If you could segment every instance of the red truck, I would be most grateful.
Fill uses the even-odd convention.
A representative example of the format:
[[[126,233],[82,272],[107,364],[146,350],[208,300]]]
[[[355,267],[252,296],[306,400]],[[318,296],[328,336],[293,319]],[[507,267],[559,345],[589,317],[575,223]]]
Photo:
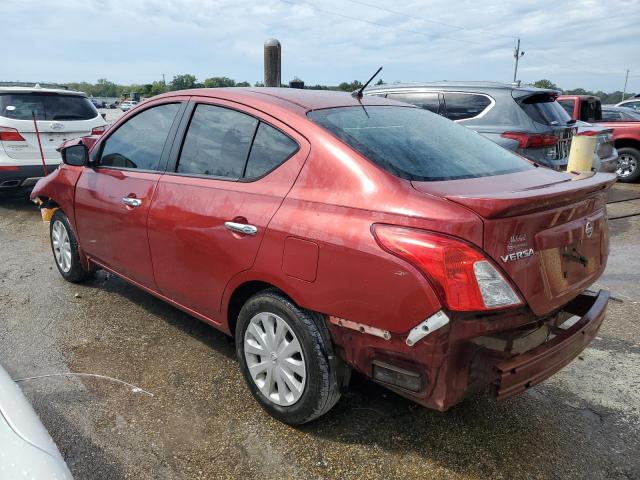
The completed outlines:
[[[590,123],[599,127],[604,127],[612,131],[614,141],[614,145],[618,152],[618,166],[616,172],[620,182],[632,182],[640,179],[640,121],[623,119],[615,120],[603,120],[601,102],[598,97],[586,95],[574,95],[572,96],[560,96],[556,99],[574,119]]]

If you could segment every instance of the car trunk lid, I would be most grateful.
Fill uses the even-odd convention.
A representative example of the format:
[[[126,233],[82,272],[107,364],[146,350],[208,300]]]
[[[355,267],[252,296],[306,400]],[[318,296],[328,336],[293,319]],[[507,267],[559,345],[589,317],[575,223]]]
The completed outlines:
[[[605,204],[607,191],[615,181],[615,175],[598,174],[574,181],[576,177],[540,168],[536,170],[492,177],[442,182],[413,182],[415,189],[440,196],[465,207],[482,217],[484,226],[482,249],[508,275],[524,297],[535,315],[545,315],[561,307],[590,285],[604,270],[608,253],[608,236]]]

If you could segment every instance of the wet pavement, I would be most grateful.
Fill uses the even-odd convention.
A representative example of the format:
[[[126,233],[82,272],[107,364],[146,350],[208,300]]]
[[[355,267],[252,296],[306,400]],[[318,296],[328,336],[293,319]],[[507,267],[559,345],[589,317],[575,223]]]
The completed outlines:
[[[76,479],[353,478],[509,479],[513,478],[612,479],[640,478],[640,363],[640,215],[640,201],[614,203],[616,220],[611,220],[611,255],[607,270],[596,286],[611,289],[613,297],[603,328],[591,346],[563,371],[517,398],[500,404],[485,395],[475,396],[446,413],[430,412],[355,375],[350,390],[331,412],[313,423],[295,429],[273,420],[257,406],[246,389],[236,361],[232,343],[227,337],[184,313],[102,271],[88,284],[73,285],[62,280],[55,268],[48,241],[48,224],[43,223],[36,208],[21,197],[1,194],[0,207],[0,361],[15,380],[51,374],[19,383],[58,445]],[[640,197],[640,185],[616,186],[616,199]],[[102,375],[109,378],[73,375],[69,372]]]

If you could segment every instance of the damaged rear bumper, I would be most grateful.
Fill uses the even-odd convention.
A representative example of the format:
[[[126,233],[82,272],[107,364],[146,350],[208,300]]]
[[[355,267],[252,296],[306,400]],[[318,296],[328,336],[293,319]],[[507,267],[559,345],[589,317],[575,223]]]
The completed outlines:
[[[578,296],[563,309],[567,312],[581,317],[575,324],[549,341],[529,351],[502,362],[496,364],[498,375],[496,396],[500,400],[510,398],[539,383],[554,374],[569,363],[584,350],[596,335],[605,316],[607,304],[609,300],[609,293],[601,290],[596,296],[585,294]]]

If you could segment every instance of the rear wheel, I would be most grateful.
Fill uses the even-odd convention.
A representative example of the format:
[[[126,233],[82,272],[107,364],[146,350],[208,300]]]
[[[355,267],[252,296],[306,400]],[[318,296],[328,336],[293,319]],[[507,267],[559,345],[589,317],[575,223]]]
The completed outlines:
[[[273,289],[258,293],[247,301],[240,311],[236,331],[236,351],[244,377],[253,396],[267,412],[280,421],[293,425],[298,425],[314,420],[332,408],[340,397],[336,368],[332,361],[332,347],[329,334],[321,319],[315,314],[298,307],[283,295]]]
[[[65,280],[75,283],[83,281],[93,275],[93,272],[85,269],[80,259],[77,241],[74,234],[67,217],[59,208],[53,215],[50,222],[50,235],[52,250],[58,270]]]
[[[634,148],[626,147],[618,149],[618,167],[616,171],[619,181],[624,182],[634,182],[640,178],[640,151]]]

